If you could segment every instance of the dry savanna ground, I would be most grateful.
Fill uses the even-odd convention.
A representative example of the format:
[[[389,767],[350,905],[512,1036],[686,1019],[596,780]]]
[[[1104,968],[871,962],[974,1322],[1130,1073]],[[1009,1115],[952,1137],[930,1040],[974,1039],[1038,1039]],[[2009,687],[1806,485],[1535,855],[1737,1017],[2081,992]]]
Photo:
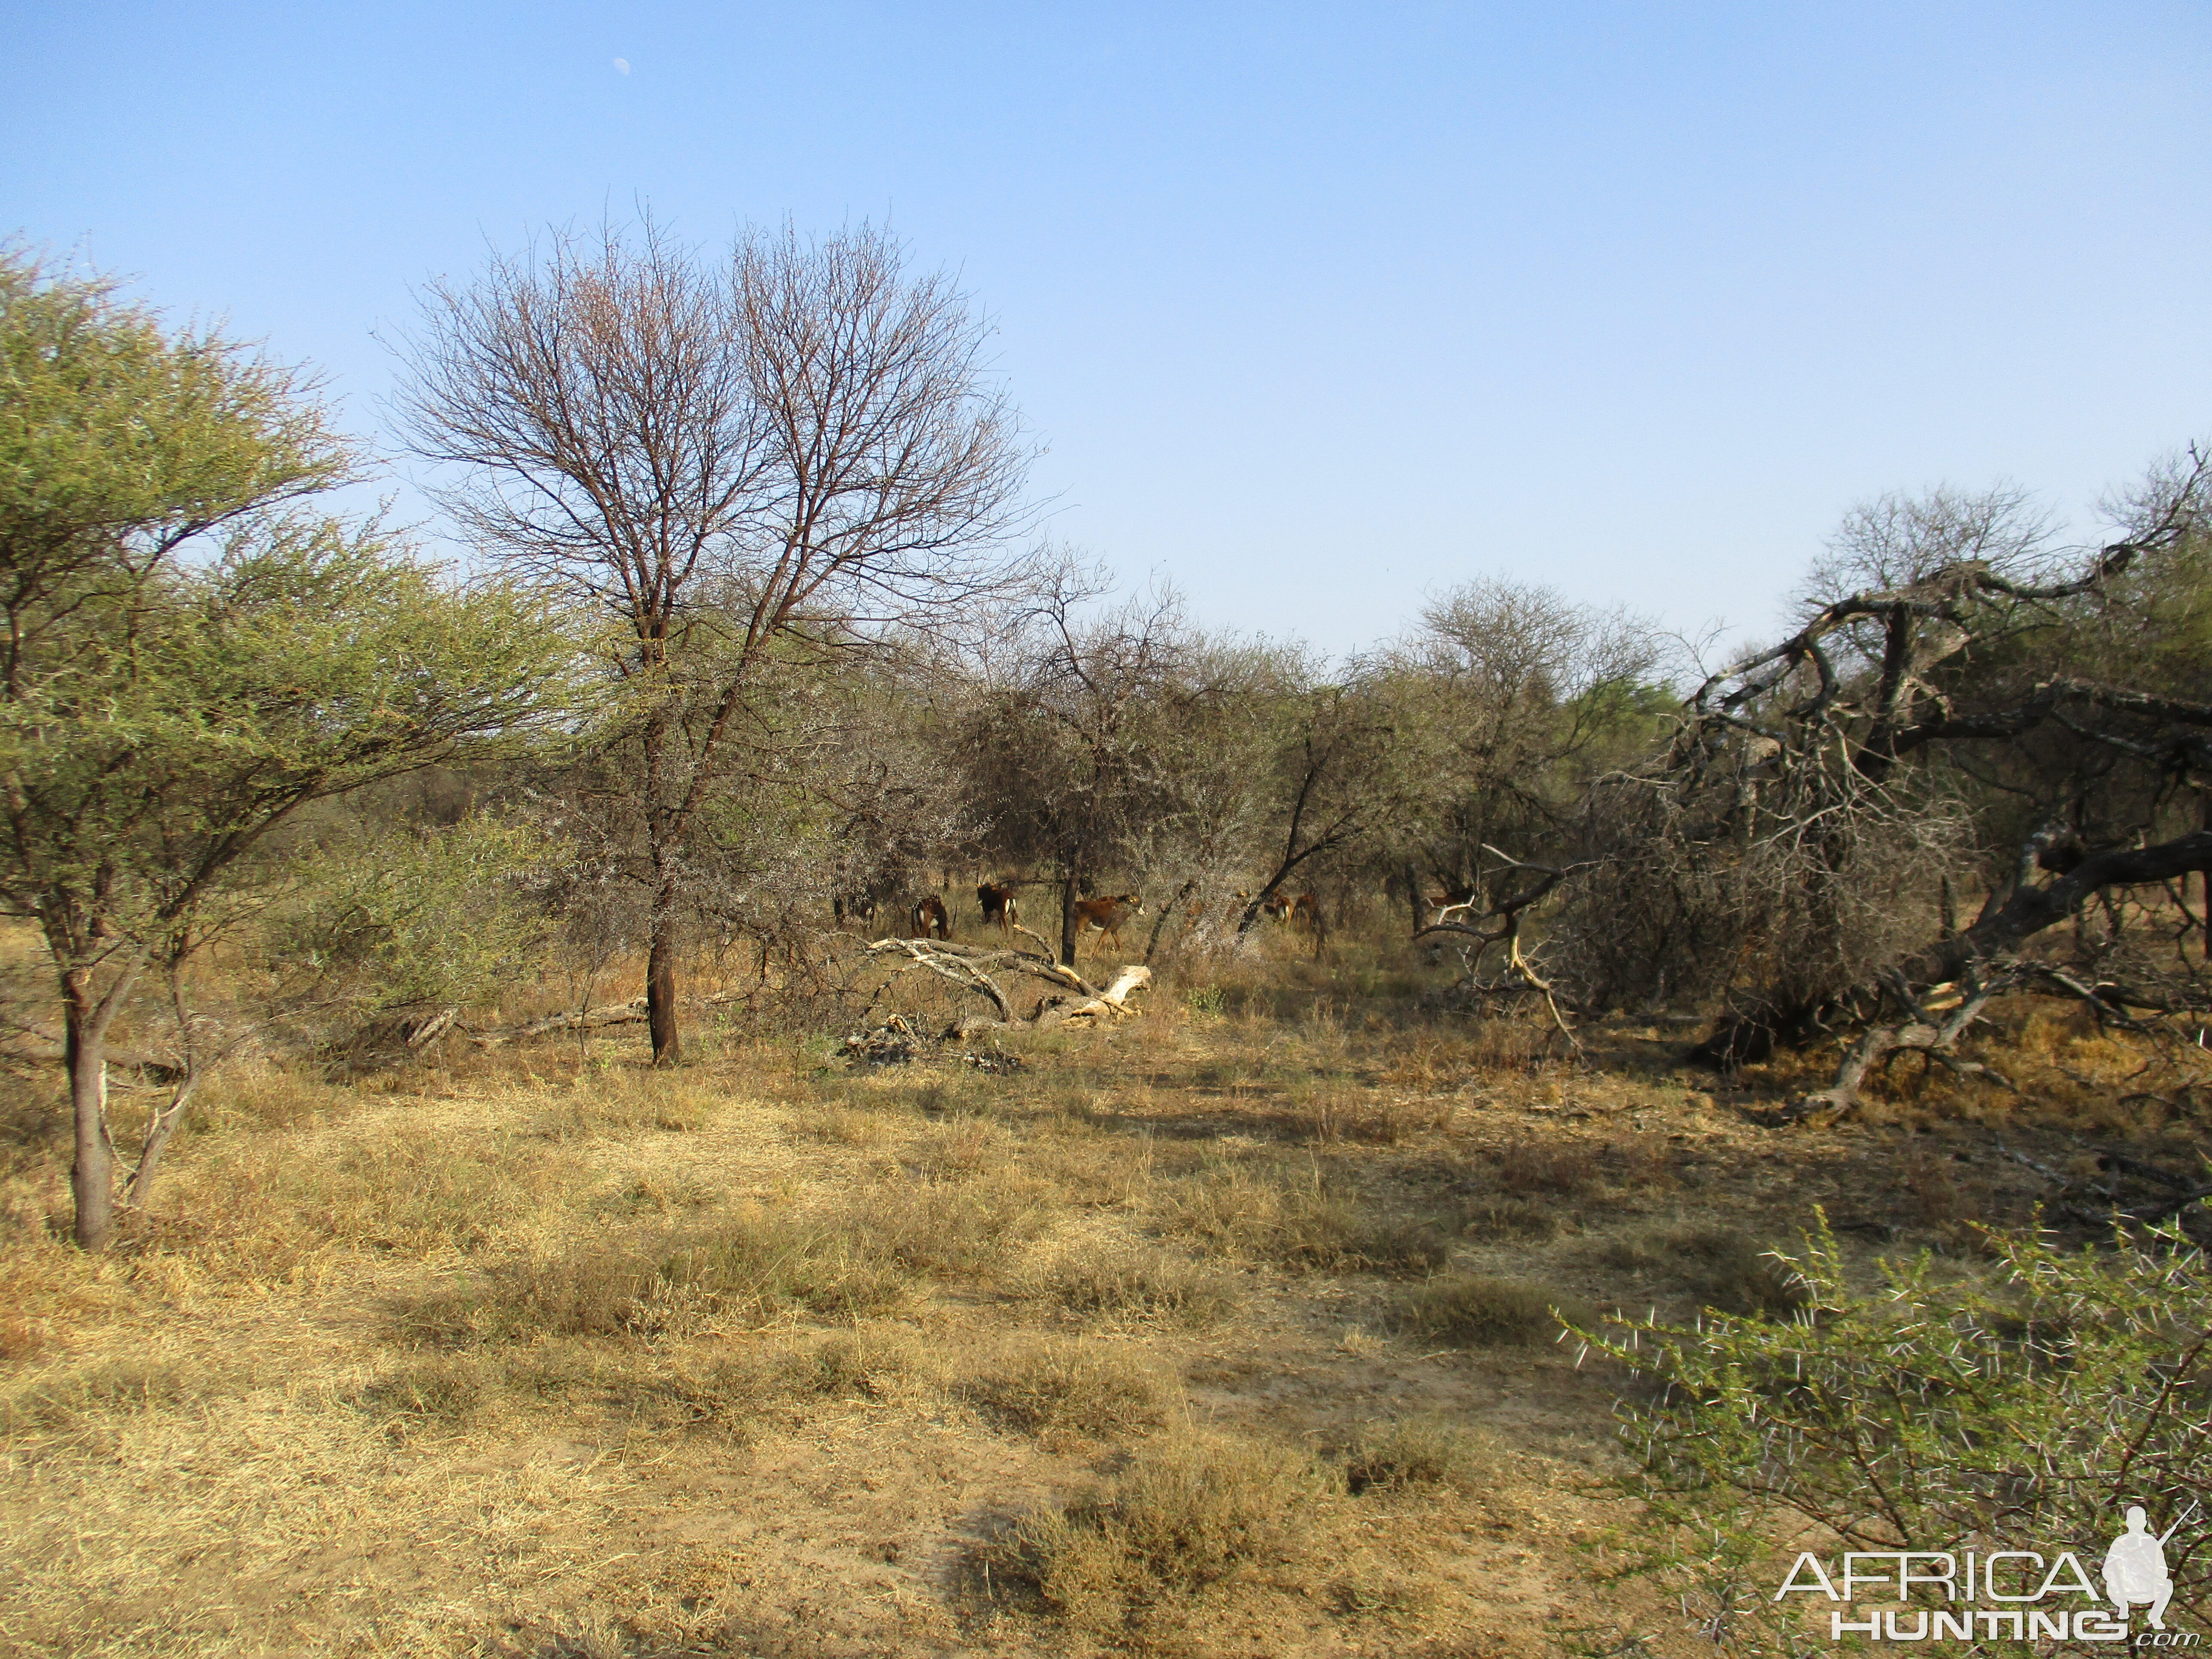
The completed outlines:
[[[2025,1222],[2051,1182],[2108,1143],[2169,1160],[2195,1152],[2194,1076],[2050,1003],[2005,1010],[1997,1036],[2021,1090],[1899,1073],[1867,1118],[1821,1132],[1762,1129],[1743,1113],[1796,1080],[1779,1066],[1723,1086],[1678,1066],[1687,1024],[1616,1024],[1565,1057],[1537,1024],[1452,1009],[1437,968],[1344,951],[1315,963],[1284,941],[1217,984],[1168,986],[1119,1028],[1006,1038],[1018,1069],[982,1069],[955,1046],[908,1064],[854,1064],[825,1042],[703,1034],[694,1065],[656,1075],[633,1038],[476,1052],[343,1083],[262,1061],[225,1072],[125,1248],[88,1260],[64,1243],[67,1150],[52,1070],[19,1065],[6,1103],[0,1375],[0,1652],[25,1655],[1516,1655],[1605,1646],[1624,1625],[1664,1653],[1693,1645],[1656,1595],[1604,1582],[1607,1529],[1633,1523],[1611,1424],[1626,1378],[1579,1357],[1552,1311],[1786,1311],[1790,1287],[1765,1251],[1825,1212],[1860,1252],[1934,1249],[1976,1271],[1975,1221]]]

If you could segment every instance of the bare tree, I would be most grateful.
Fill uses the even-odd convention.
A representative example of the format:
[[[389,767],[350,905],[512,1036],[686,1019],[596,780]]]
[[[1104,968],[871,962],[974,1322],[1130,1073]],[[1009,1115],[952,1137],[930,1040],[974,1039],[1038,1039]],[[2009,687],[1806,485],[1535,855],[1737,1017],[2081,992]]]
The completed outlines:
[[[1276,691],[1271,749],[1259,769],[1267,787],[1267,827],[1260,837],[1261,879],[1248,894],[1237,916],[1237,933],[1247,934],[1266,907],[1294,879],[1310,881],[1316,870],[1348,856],[1417,814],[1425,795],[1417,726],[1399,693],[1403,688],[1388,673],[1358,671],[1339,684],[1325,683],[1310,661],[1293,664],[1297,678]],[[1316,953],[1321,951],[1322,929],[1313,927]]]
[[[431,286],[398,403],[419,456],[462,469],[440,499],[508,568],[599,613],[611,627],[606,660],[632,699],[633,791],[650,902],[647,1002],[656,1064],[679,1060],[675,969],[702,815],[737,769],[748,706],[772,653],[817,666],[878,641],[885,630],[1008,580],[1012,568],[998,552],[1016,526],[1026,456],[1012,410],[984,374],[986,325],[945,275],[908,276],[898,245],[868,226],[806,244],[792,231],[743,234],[724,263],[711,265],[647,223],[635,233],[555,234],[520,255],[495,257],[473,284]]]
[[[1177,710],[1193,690],[1190,671],[1200,645],[1173,593],[1158,592],[1096,612],[1090,608],[1107,586],[1104,575],[1064,561],[1043,598],[987,665],[988,678],[963,719],[958,764],[970,790],[971,817],[990,826],[985,844],[990,853],[1016,867],[1043,868],[1042,880],[1057,888],[1060,962],[1073,964],[1077,938],[1075,905],[1107,872],[1127,867],[1135,840],[1171,812],[1176,799]]]

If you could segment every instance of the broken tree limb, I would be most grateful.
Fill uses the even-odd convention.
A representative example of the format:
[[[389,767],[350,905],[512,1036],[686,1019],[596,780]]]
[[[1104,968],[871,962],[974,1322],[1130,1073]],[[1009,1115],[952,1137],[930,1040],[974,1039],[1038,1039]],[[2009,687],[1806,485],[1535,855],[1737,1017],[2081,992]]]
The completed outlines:
[[[1132,1013],[1127,997],[1151,981],[1151,969],[1140,965],[1126,966],[1103,990],[1047,956],[1003,947],[976,946],[951,941],[885,939],[869,945],[870,954],[906,957],[910,967],[920,967],[988,1000],[999,1016],[994,1021],[965,1015],[953,1027],[955,1033],[964,1037],[996,1025],[1055,1025],[1072,1020]],[[1046,997],[1027,1020],[1016,1014],[1007,995],[988,970],[1014,971],[1042,980],[1062,992],[1073,992],[1083,1000],[1073,1001],[1064,995]]]
[[[986,965],[996,965],[1001,958],[1019,961],[1020,953],[1002,950],[979,954],[969,947],[948,948],[948,942],[916,939],[885,939],[869,945],[871,954],[902,955],[909,959],[909,966],[922,968],[964,989],[978,992],[988,999],[997,1011],[1001,1023],[1014,1024],[1017,1017],[1005,993],[984,969]],[[887,981],[870,1000],[872,1008],[892,981]]]
[[[1103,991],[1079,1004],[1048,1002],[1039,1009],[1035,1024],[1042,1029],[1079,1020],[1097,1021],[1111,1015],[1127,1015],[1135,1012],[1126,1005],[1128,995],[1148,986],[1152,978],[1151,968],[1139,964],[1126,965]]]
[[[1978,1018],[1989,999],[2014,982],[2011,975],[1985,984],[1971,977],[1964,986],[1961,1000],[1948,1015],[1937,1020],[1907,988],[1900,996],[1911,1017],[1898,1024],[1870,1025],[1846,1050],[1830,1087],[1803,1097],[1771,1114],[1766,1121],[1776,1125],[1805,1122],[1818,1127],[1829,1127],[1863,1103],[1858,1090],[1869,1069],[1902,1053],[1917,1053],[1960,1075],[1983,1077],[2017,1093],[2008,1079],[1984,1064],[1960,1060],[1949,1050]]]

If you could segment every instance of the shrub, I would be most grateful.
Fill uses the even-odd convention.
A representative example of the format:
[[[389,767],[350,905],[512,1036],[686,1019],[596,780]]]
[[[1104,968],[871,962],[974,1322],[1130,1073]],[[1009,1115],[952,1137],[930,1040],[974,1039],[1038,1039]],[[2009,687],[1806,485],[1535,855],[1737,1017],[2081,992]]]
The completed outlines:
[[[1196,1593],[1246,1570],[1294,1559],[1322,1486],[1310,1463],[1288,1452],[1224,1438],[1195,1437],[1171,1442],[1141,1457],[1090,1499],[1030,1518],[979,1552],[981,1564],[998,1582],[1033,1586],[1048,1605],[1074,1623],[1102,1629],[1121,1624],[1130,1609],[1173,1595]]]
[[[1835,1550],[2081,1550],[2113,1536],[2130,1503],[2149,1508],[2154,1531],[2180,1522],[2166,1548],[2169,1565],[2201,1558],[2212,1541],[2212,1518],[2189,1508],[2212,1483],[2212,1307],[2204,1256],[2172,1226],[2109,1250],[2067,1250],[2044,1237],[1986,1235],[2002,1267],[1989,1275],[1939,1277],[1935,1257],[1884,1265],[1879,1288],[1855,1290],[1825,1222],[1790,1265],[1807,1304],[1802,1319],[1709,1318],[1688,1330],[1648,1321],[1582,1332],[1587,1340],[1656,1385],[1624,1407],[1622,1429],[1639,1468],[1624,1484],[1642,1506],[1637,1571],[1657,1576],[1723,1652],[1809,1651],[1826,1645],[1826,1598],[1772,1598],[1802,1537],[1832,1540]],[[2212,1606],[2200,1574],[2178,1573],[2174,1607],[2203,1620]]]

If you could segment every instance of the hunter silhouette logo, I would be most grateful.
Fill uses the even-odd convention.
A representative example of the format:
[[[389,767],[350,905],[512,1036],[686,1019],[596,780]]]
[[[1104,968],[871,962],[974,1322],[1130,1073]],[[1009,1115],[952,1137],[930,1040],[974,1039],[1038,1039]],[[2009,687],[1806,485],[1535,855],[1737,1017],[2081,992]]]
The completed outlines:
[[[2198,1510],[2194,1503],[2187,1512],[2161,1535],[2148,1533],[2147,1512],[2142,1506],[2130,1506],[2124,1514],[2127,1530],[2113,1541],[2105,1558],[2103,1577],[2108,1595],[2122,1617],[2126,1617],[2132,1604],[2148,1604],[2148,1623],[2153,1630],[2164,1631],[2163,1615],[2175,1589],[2164,1560],[2164,1546]]]
[[[1813,1552],[1800,1553],[1772,1600],[1808,1593],[1849,1606],[1862,1596],[1893,1606],[1830,1612],[1831,1639],[1856,1635],[1881,1641],[1975,1640],[2128,1642],[2131,1608],[2145,1609],[2147,1628],[2132,1639],[2136,1647],[2195,1646],[2201,1638],[2193,1632],[2168,1632],[2164,1616],[2177,1589],[2164,1556],[2166,1546],[2200,1509],[2195,1503],[2163,1533],[2152,1533],[2145,1508],[2132,1504],[2124,1512],[2124,1528],[2104,1553],[2102,1593],[2075,1553],[2063,1550],[2051,1558],[2033,1550],[1846,1552],[1834,1571]]]

